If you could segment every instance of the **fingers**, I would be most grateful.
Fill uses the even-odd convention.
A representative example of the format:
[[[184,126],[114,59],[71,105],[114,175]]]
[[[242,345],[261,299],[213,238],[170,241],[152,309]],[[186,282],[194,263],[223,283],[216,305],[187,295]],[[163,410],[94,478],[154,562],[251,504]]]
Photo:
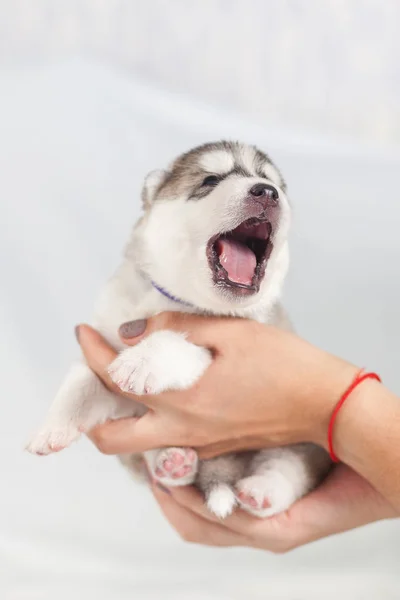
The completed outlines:
[[[217,545],[229,545],[253,547],[277,553],[283,553],[297,546],[296,539],[296,532],[299,524],[289,519],[285,513],[268,519],[259,519],[237,508],[232,515],[220,521],[209,512],[200,493],[194,487],[178,487],[168,488],[168,494],[154,487],[155,496],[168,520],[181,536],[187,539],[187,535],[182,536],[182,529],[190,537],[189,541],[205,544],[209,543],[210,536],[217,532],[224,532],[222,540],[227,543]],[[197,519],[183,522],[184,515],[189,519],[188,514]],[[209,525],[219,529],[210,531]]]
[[[265,438],[261,437],[257,438],[253,436],[250,437],[243,436],[208,444],[198,449],[199,458],[206,460],[214,457],[233,452],[253,450],[266,448],[267,444]]]
[[[224,318],[206,317],[187,313],[169,312],[163,312],[148,319],[128,322],[121,325],[119,329],[120,336],[124,343],[128,345],[135,345],[140,342],[143,337],[147,336],[156,331],[166,329],[187,334],[190,341],[195,344],[209,348],[213,348],[218,338],[216,335],[216,325],[226,321]]]
[[[91,440],[102,453],[110,455],[118,454],[141,453],[151,449],[173,445],[171,439],[166,436],[165,429],[157,416],[153,412],[149,411],[142,417],[121,419],[96,426],[87,434]]]
[[[194,513],[205,520],[220,524],[226,529],[238,536],[242,537],[242,545],[246,540],[246,545],[254,545],[255,541],[252,544],[249,536],[252,534],[255,540],[262,524],[265,522],[245,512],[238,508],[236,508],[234,513],[222,520],[214,516],[209,510],[206,505],[203,497],[200,492],[193,487],[174,487],[167,490],[172,497],[181,507]]]
[[[171,488],[167,494],[153,486],[153,492],[165,516],[183,539],[194,543],[223,546],[248,546],[271,551],[275,553],[284,553],[315,540],[358,527],[379,519],[392,517],[393,513],[388,506],[383,508],[377,492],[362,478],[344,466],[338,466],[322,485],[304,498],[296,503],[287,511],[269,519],[257,519],[241,511],[237,512],[222,522],[215,522],[215,518],[206,513],[203,500],[199,493],[193,488]],[[364,503],[370,506],[360,511]]]
[[[301,542],[315,540],[362,526],[375,521],[396,516],[392,508],[370,483],[348,467],[344,465],[337,465],[322,484],[292,507],[292,516],[297,518],[302,524],[302,528],[299,533]]]
[[[208,521],[221,524],[221,520],[219,519],[210,512],[207,507],[203,496],[194,486],[185,486],[183,487],[177,487],[169,488],[168,491],[172,497],[181,507],[191,511],[200,517]]]
[[[81,325],[76,328],[78,340],[88,365],[102,381],[107,388],[118,393],[121,393],[118,387],[114,383],[108,373],[108,367],[118,354],[114,350],[97,331],[86,325]]]
[[[205,545],[221,547],[240,546],[247,545],[247,541],[240,536],[232,532],[220,524],[209,521],[198,514],[181,506],[173,497],[160,490],[155,484],[152,488],[154,496],[166,518],[182,539],[188,542]]]
[[[222,520],[216,518],[210,513],[205,504],[202,495],[194,487],[175,487],[167,489],[171,497],[183,508],[194,513],[205,520],[218,523],[233,534],[240,537],[242,545],[260,548],[276,553],[283,552],[295,547],[298,524],[289,522],[286,513],[267,519],[260,519],[238,508],[235,509],[234,513]]]
[[[153,397],[149,395],[143,396],[138,396],[130,392],[123,392],[116,383],[114,383],[108,372],[108,368],[117,355],[115,351],[104,339],[98,332],[89,326],[83,324],[76,328],[78,340],[88,365],[110,391],[141,403],[150,405]]]

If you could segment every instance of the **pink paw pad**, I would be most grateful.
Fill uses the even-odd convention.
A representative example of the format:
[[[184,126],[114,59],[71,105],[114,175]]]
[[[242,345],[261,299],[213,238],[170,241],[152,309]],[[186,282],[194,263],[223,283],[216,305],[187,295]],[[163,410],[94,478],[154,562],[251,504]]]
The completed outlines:
[[[155,472],[156,476],[160,478],[178,479],[191,474],[196,470],[197,456],[194,450],[190,448],[170,448],[168,449],[162,450],[157,458]]]
[[[254,497],[249,494],[246,494],[246,492],[239,492],[238,495],[239,500],[244,504],[247,504],[253,508],[269,508],[270,504],[268,498],[265,498],[257,501]]]
[[[246,505],[256,510],[265,509],[269,508],[271,506],[269,500],[266,498],[256,498],[250,494],[243,491],[237,493],[237,497],[242,505]]]

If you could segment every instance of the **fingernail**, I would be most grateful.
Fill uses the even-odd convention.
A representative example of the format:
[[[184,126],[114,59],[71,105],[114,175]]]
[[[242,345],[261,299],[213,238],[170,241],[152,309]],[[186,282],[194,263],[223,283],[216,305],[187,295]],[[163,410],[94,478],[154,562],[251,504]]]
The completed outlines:
[[[78,324],[75,328],[75,335],[78,342],[79,344],[79,339],[80,327]]]
[[[157,482],[156,483],[157,488],[161,490],[163,492],[169,495],[171,495],[171,494],[170,490],[162,485],[161,483]]]
[[[145,331],[147,322],[144,318],[140,320],[132,321],[122,324],[119,329],[119,333],[122,338],[129,339],[136,337],[140,335]]]

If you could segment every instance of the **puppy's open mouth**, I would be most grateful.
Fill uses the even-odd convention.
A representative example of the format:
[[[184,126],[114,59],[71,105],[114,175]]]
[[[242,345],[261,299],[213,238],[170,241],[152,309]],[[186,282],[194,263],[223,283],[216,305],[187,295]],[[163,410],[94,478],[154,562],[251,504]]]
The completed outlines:
[[[213,275],[214,282],[218,285],[234,288],[243,295],[257,292],[264,276],[267,262],[273,248],[271,238],[272,227],[269,221],[256,218],[250,218],[231,231],[220,234],[210,239],[207,246],[207,255]]]

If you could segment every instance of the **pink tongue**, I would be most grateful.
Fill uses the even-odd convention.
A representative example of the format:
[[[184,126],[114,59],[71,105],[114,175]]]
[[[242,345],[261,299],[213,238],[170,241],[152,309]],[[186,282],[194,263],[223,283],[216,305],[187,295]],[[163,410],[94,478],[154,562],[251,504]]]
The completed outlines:
[[[217,243],[217,250],[221,264],[227,272],[229,278],[232,282],[239,283],[246,285],[251,285],[257,263],[256,257],[252,250],[242,243],[228,239],[219,239]]]

